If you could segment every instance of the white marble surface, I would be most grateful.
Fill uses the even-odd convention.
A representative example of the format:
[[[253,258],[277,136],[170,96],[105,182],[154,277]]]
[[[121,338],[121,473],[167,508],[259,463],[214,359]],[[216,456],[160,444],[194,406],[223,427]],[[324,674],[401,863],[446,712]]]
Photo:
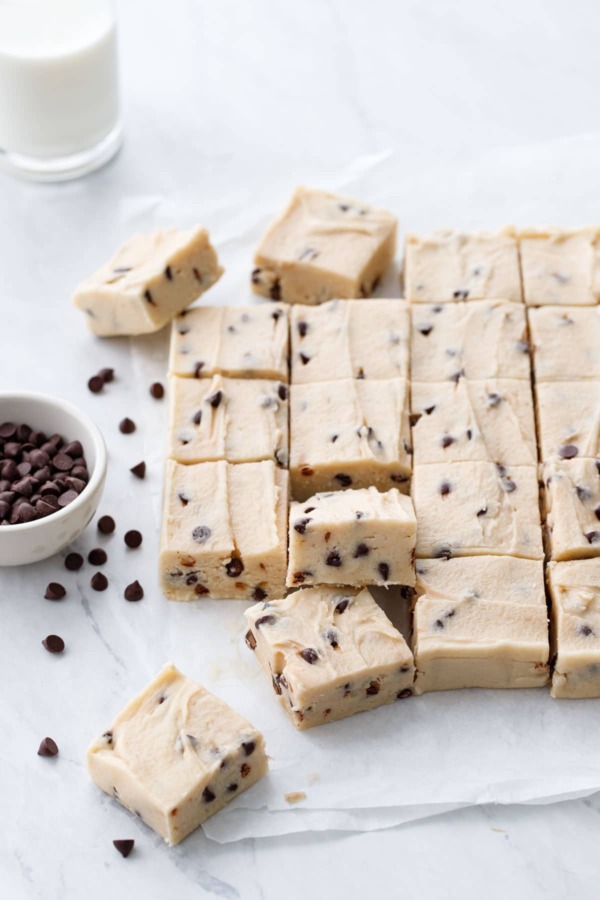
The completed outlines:
[[[334,187],[348,185],[360,196],[394,208],[408,227],[597,222],[600,199],[597,165],[600,137],[590,133],[597,92],[595,41],[600,14],[591,4],[512,0],[496,7],[476,2],[282,2],[278,0],[201,4],[196,0],[172,0],[168,5],[122,0],[121,12],[126,138],[124,150],[110,167],[87,180],[53,188],[0,180],[0,388],[46,389],[91,410],[110,443],[111,466],[103,510],[116,516],[118,535],[99,541],[92,529],[79,543],[85,550],[102,543],[109,551],[110,591],[98,595],[89,589],[90,566],[73,576],[55,560],[23,570],[0,571],[0,669],[4,677],[0,782],[5,812],[0,830],[1,895],[11,898],[194,897],[260,898],[351,897],[597,897],[598,795],[546,805],[479,805],[372,832],[318,832],[218,843],[199,833],[172,851],[93,788],[83,772],[82,753],[91,735],[164,662],[164,654],[189,636],[180,664],[244,712],[262,686],[246,658],[230,673],[221,660],[237,659],[239,604],[226,610],[212,605],[175,610],[160,598],[155,579],[156,515],[162,446],[152,439],[165,408],[146,398],[147,380],[163,366],[163,339],[100,342],[90,339],[68,301],[69,289],[133,229],[171,220],[203,221],[210,227],[229,273],[213,294],[221,302],[246,302],[249,249],[296,182]],[[563,764],[572,786],[598,785],[597,745],[585,729],[586,714],[596,728],[598,703],[534,708],[535,723],[507,740],[523,752],[528,772]],[[440,725],[428,711],[413,725],[421,740],[452,742],[453,706],[439,703]],[[98,398],[84,388],[89,373],[113,364],[120,378]],[[59,605],[42,600],[44,585],[53,577],[66,583],[70,596]],[[46,654],[39,642],[49,631],[63,635],[69,648],[62,658]],[[146,598],[136,606],[122,601],[122,587],[136,576],[145,584]],[[45,733],[54,736],[62,750],[57,760],[40,760],[34,752]],[[141,551],[125,551],[120,538],[126,527],[141,527],[146,539]],[[431,774],[441,786],[439,811],[456,774],[449,763]],[[135,854],[123,861],[111,847],[112,837],[136,837]],[[192,635],[220,629],[214,652],[197,652]],[[126,470],[143,457],[150,465],[149,479],[137,483]],[[127,413],[139,423],[135,436],[120,436],[116,423]],[[564,752],[564,733],[576,727],[579,744]],[[474,782],[486,769],[486,761],[473,756]],[[486,796],[500,796],[497,783]]]

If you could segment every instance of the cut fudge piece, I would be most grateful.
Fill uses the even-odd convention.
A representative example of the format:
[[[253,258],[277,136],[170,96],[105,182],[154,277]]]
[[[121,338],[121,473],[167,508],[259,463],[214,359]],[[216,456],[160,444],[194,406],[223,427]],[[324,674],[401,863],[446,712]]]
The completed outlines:
[[[335,298],[352,298],[369,297],[395,255],[397,219],[391,214],[345,197],[299,187],[285,210],[273,223],[264,236],[256,252],[251,280],[254,292],[271,299],[313,305]]]
[[[295,306],[291,312],[291,380],[295,383],[321,382],[344,378],[386,379],[396,377],[409,377],[409,344],[410,322],[407,304],[402,300],[343,300],[334,300],[317,307]]]
[[[165,595],[170,600],[187,600],[203,597],[261,600],[268,596],[279,596],[285,592],[287,534],[288,473],[269,461],[233,464],[222,461],[185,466],[167,459],[160,561],[161,584]]]
[[[407,492],[411,466],[410,428],[408,410],[408,387],[405,378],[375,381],[346,379],[321,383],[292,385],[290,411],[290,463],[293,498],[304,501],[315,493],[349,487],[359,488],[372,485],[384,491],[396,486]]]
[[[436,304],[432,306],[417,306],[412,308],[411,364],[413,382],[455,381],[462,377],[474,380],[490,378],[507,378],[530,381],[529,347],[525,307],[515,303],[482,301],[477,303]]]
[[[537,453],[532,394],[529,382],[510,379],[489,379],[485,381],[470,381],[462,378],[455,382],[444,382],[425,384],[412,384],[411,414],[414,464],[477,460],[486,460],[512,465],[537,465]]]
[[[92,743],[87,752],[87,765],[90,776],[100,788],[142,819],[171,845],[177,844],[198,826],[267,773],[268,765],[263,736],[238,713],[198,684],[182,675],[172,664],[167,664],[146,688],[126,706],[105,732]]]
[[[507,227],[495,232],[483,232],[465,233],[449,230],[438,230],[427,236],[409,234],[406,239],[404,280],[405,284],[405,295],[412,303],[444,303],[458,300],[501,299],[522,301],[522,296],[517,239],[513,228]]]
[[[206,230],[198,227],[185,231],[167,228],[148,235],[136,235],[123,244],[106,264],[77,287],[73,299],[74,305],[86,313],[90,329],[99,336],[134,335],[157,331],[183,310],[217,281],[223,272]]]
[[[346,717],[412,695],[414,668],[412,655],[402,635],[396,630],[366,589],[360,590],[321,587],[300,589],[281,600],[257,604],[245,612],[249,628],[245,641],[256,654],[284,710],[300,730]]]
[[[553,458],[600,457],[600,382],[581,381],[579,382],[550,382],[535,384],[536,406],[541,457],[544,462]]]
[[[522,278],[525,302],[529,305],[596,305],[600,300],[600,231],[596,228],[569,230],[552,228],[544,230],[527,228],[519,234]]]
[[[417,564],[417,599],[414,611],[413,648],[417,673],[415,685],[416,693],[474,687],[489,688],[522,688],[542,686],[548,682],[549,655],[548,623],[542,562],[510,557],[479,557],[455,559],[419,560]]]
[[[171,411],[169,445],[169,456],[181,463],[194,463],[223,459],[232,462],[249,462],[272,458],[282,469],[288,465],[288,389],[284,383],[260,379],[228,379],[216,374],[210,379],[190,379],[174,377],[170,378],[170,407]]]
[[[568,560],[600,556],[600,459],[576,459],[552,461],[544,464],[543,469],[544,490],[543,495],[547,539],[551,558],[557,560]]]
[[[215,373],[237,378],[264,378],[288,382],[288,319],[287,310],[281,306],[252,305],[243,307],[196,307],[187,311],[175,320],[172,327],[169,369],[171,374],[186,377],[212,377]]]
[[[538,496],[537,469],[533,466],[505,466],[485,461],[419,465],[415,467],[412,483],[412,493],[417,519],[417,538],[416,555],[420,558],[490,555],[522,557],[532,559],[542,559],[543,555]]]
[[[600,697],[600,559],[565,562],[550,562],[547,568],[547,580],[551,597],[552,641],[554,660],[551,694],[556,698],[585,698]]]
[[[533,350],[533,361],[536,382],[585,381],[600,381],[600,308],[546,306],[527,310]]]
[[[288,585],[311,584],[338,584],[361,586],[370,584],[387,585],[395,584],[414,585],[414,557],[416,537],[416,520],[411,499],[394,489],[382,494],[373,487],[363,489],[317,494],[303,503],[291,503],[290,513]]]

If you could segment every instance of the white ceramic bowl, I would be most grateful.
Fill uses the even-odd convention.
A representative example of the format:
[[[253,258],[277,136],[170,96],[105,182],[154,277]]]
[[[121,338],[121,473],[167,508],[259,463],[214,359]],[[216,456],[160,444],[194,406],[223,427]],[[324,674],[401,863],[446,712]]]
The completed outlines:
[[[91,419],[71,404],[60,399],[36,393],[0,392],[0,422],[11,421],[17,424],[25,423],[36,430],[40,430],[49,435],[59,433],[68,442],[77,440],[81,442],[90,475],[88,483],[77,499],[64,508],[44,518],[21,524],[0,526],[0,566],[22,565],[44,559],[60,551],[79,536],[95,514],[103,491],[107,466],[107,450],[101,433]]]

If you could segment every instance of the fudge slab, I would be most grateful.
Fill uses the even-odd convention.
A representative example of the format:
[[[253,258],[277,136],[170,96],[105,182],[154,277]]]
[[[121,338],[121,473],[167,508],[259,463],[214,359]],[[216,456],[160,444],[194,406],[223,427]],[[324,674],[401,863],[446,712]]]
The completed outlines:
[[[551,382],[600,381],[600,308],[546,306],[527,309],[533,352],[533,360],[536,383]]]
[[[251,280],[254,292],[270,299],[312,305],[336,298],[352,298],[369,297],[395,256],[397,220],[391,213],[372,207],[353,199],[299,186],[286,209],[272,224],[264,236],[256,252]]]
[[[339,584],[355,586],[400,584],[414,586],[414,557],[416,538],[416,521],[412,501],[395,489],[382,493],[372,486],[364,489],[339,491],[315,495],[303,503],[292,503],[290,510],[288,586],[316,584]]]
[[[264,378],[288,382],[288,348],[289,342],[287,309],[279,305],[252,305],[239,307],[195,307],[178,317],[172,324],[169,370],[170,374],[182,377],[211,377],[216,374],[237,378]]]
[[[167,459],[160,558],[160,580],[165,597],[172,600],[189,600],[200,597],[247,599],[257,600],[280,596],[285,590],[287,548],[288,473],[269,461],[233,464],[222,461],[183,465]]]
[[[522,688],[544,686],[549,680],[549,650],[548,623],[542,562],[508,557],[473,557],[456,559],[419,560],[417,564],[417,597],[414,612],[413,649],[417,671],[415,693],[475,687],[486,688]]]
[[[519,233],[521,267],[525,304],[536,306],[547,305],[596,305],[600,300],[600,231],[596,228],[589,228],[565,230],[556,228],[542,229],[524,229]]]
[[[529,345],[525,307],[516,303],[480,301],[476,303],[437,304],[412,307],[411,366],[411,379],[416,382],[455,381],[462,377],[472,380],[491,378],[507,378],[530,381]]]
[[[92,332],[101,336],[134,335],[157,331],[188,306],[218,280],[223,272],[206,230],[198,227],[188,230],[166,229],[145,235],[135,235],[119,248],[107,264],[77,286],[72,302],[85,313]]]
[[[537,465],[537,451],[532,392],[528,382],[511,379],[488,379],[484,381],[471,381],[461,378],[457,382],[413,383],[411,387],[411,415],[414,464],[460,461],[485,460],[511,465]]]
[[[177,844],[198,826],[267,773],[268,764],[262,735],[238,713],[198,684],[182,675],[172,664],[167,664],[147,687],[124,708],[107,730],[92,743],[87,752],[88,771],[96,785],[138,816],[171,845]]]
[[[551,599],[552,647],[555,660],[551,692],[554,698],[585,698],[600,697],[600,559],[563,562],[550,562],[547,568],[547,580]]]
[[[401,634],[396,630],[367,590],[342,589],[325,587],[300,589],[281,600],[257,604],[245,612],[248,625],[246,641],[270,680],[281,705],[297,728],[304,729],[336,720],[410,696],[413,688],[414,667],[412,654]]]
[[[555,458],[567,458],[582,457],[595,458],[600,457],[600,382],[582,381],[578,382],[543,382],[535,385],[537,420],[541,460],[546,461]]]
[[[407,492],[411,468],[411,458],[408,386],[406,379],[397,378],[377,381],[346,379],[315,384],[291,385],[290,420],[290,470],[293,499],[305,500],[314,494],[348,487],[359,488],[373,486],[384,491],[396,486]]]
[[[291,380],[295,383],[321,382],[344,378],[386,379],[396,377],[409,377],[409,345],[410,323],[408,305],[402,300],[362,300],[330,301],[319,306],[308,307],[299,305],[292,307],[290,319],[291,339]]]
[[[512,556],[533,559],[542,559],[543,555],[538,496],[537,469],[533,466],[516,466],[506,467],[485,461],[419,465],[415,467],[412,483],[412,494],[417,520],[417,536],[416,557],[421,558],[458,557],[484,555]]]
[[[427,236],[409,234],[406,239],[404,281],[405,285],[405,296],[413,303],[446,303],[458,300],[503,299],[521,302],[522,296],[517,239],[513,228],[507,227],[495,232],[482,232],[466,233],[450,230],[438,230]]]
[[[209,379],[193,379],[170,377],[170,411],[169,456],[181,463],[195,463],[224,459],[230,462],[249,462],[272,459],[284,469],[288,462],[288,389],[286,384],[264,379],[231,379],[216,375]]]
[[[553,560],[568,560],[600,556],[600,459],[575,459],[551,461],[543,465],[543,504],[546,522],[545,527],[549,553]]]

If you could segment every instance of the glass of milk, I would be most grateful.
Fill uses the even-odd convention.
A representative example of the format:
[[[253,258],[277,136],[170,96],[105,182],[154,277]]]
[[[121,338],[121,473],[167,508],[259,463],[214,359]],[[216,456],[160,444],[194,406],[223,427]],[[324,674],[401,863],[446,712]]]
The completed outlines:
[[[121,127],[119,111],[116,24],[114,10],[110,0],[0,0],[0,168],[22,176],[44,181],[65,180],[85,174],[104,164],[115,154],[121,144]]]

